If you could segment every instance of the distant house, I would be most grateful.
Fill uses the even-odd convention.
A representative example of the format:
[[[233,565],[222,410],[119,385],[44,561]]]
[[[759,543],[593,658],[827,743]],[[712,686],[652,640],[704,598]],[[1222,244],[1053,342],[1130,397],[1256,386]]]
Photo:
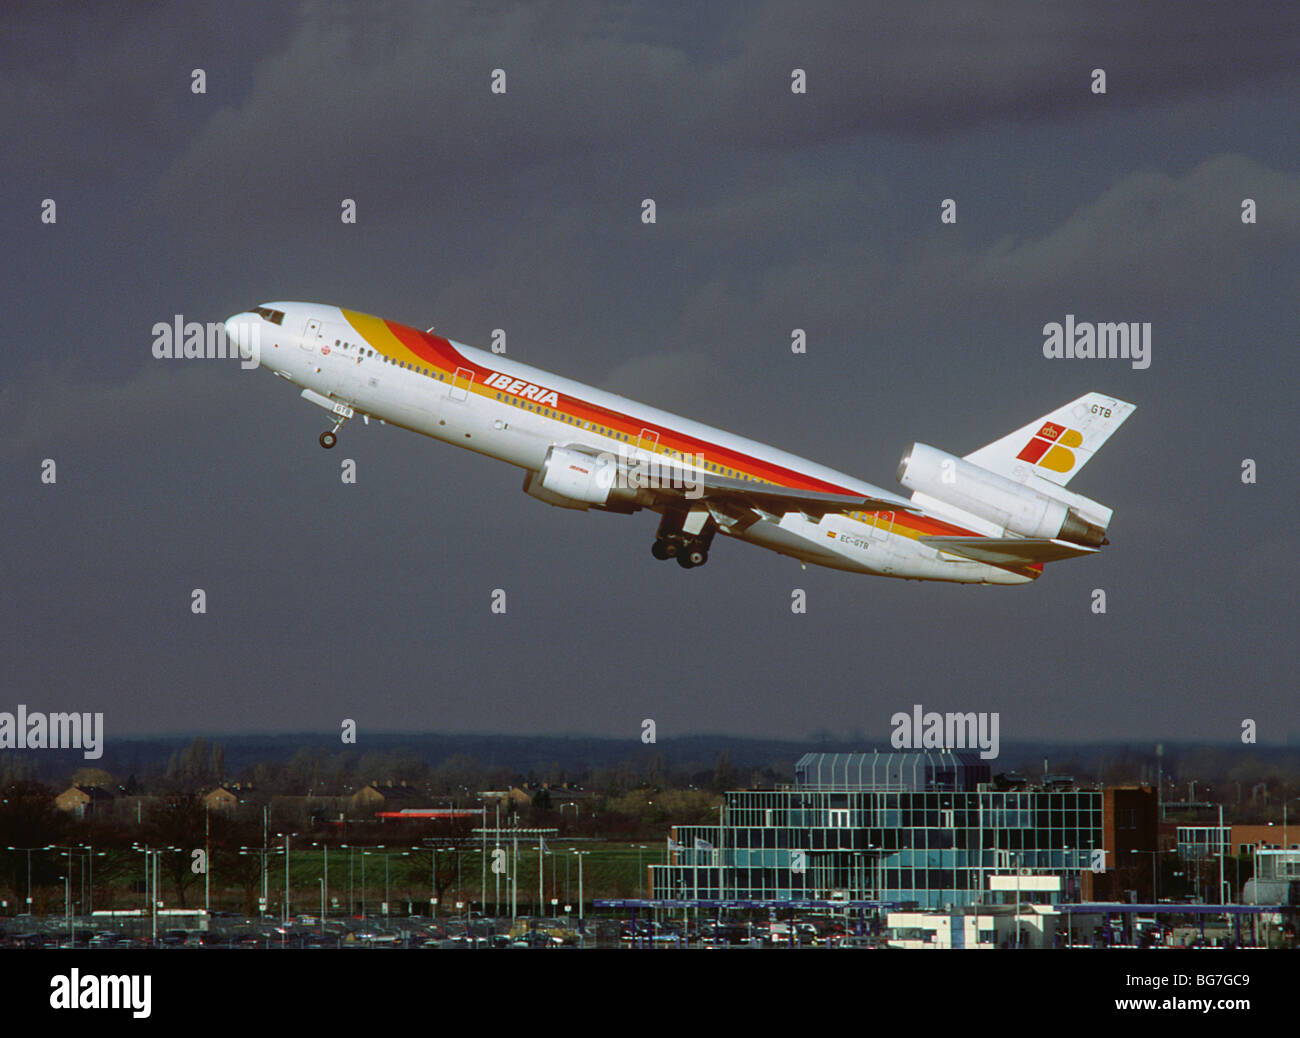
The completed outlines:
[[[233,812],[242,804],[246,803],[249,796],[252,792],[251,788],[236,786],[220,786],[205,794],[202,799],[205,807],[210,811]]]
[[[527,791],[518,787],[512,787],[506,790],[483,791],[478,795],[485,801],[496,801],[504,807],[526,807],[532,803],[533,795]]]
[[[354,794],[350,800],[351,810],[357,814],[370,814],[384,810],[400,810],[401,808],[417,806],[418,802],[426,799],[420,791],[403,783],[396,785],[390,782],[386,784],[373,782]]]
[[[590,799],[591,795],[589,791],[567,784],[562,785],[543,785],[552,807],[558,807],[562,805],[576,805]]]
[[[58,809],[73,814],[76,818],[81,819],[102,811],[114,802],[114,794],[99,786],[72,786],[56,797],[55,805]]]

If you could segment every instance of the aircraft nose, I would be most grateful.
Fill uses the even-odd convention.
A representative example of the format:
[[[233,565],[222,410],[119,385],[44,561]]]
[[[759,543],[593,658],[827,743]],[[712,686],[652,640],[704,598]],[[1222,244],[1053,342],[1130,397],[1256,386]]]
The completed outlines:
[[[228,341],[238,349],[240,355],[246,358],[254,359],[255,350],[253,344],[256,337],[255,316],[250,310],[233,315],[224,322],[225,331]]]

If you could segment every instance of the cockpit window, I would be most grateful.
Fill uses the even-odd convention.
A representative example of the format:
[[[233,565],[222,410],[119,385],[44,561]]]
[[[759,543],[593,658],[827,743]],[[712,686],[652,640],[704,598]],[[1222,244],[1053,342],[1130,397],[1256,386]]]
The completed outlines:
[[[252,312],[257,314],[269,322],[274,324],[281,325],[285,316],[284,312],[266,307],[259,306],[254,308]]]

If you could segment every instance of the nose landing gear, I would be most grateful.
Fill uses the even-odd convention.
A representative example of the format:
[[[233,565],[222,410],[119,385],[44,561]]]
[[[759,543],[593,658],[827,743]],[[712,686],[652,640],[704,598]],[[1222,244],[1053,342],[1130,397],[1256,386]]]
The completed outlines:
[[[332,449],[337,443],[337,433],[345,423],[353,417],[355,413],[352,407],[342,404],[336,404],[333,409],[337,419],[332,429],[322,432],[319,437],[319,443],[323,449]]]

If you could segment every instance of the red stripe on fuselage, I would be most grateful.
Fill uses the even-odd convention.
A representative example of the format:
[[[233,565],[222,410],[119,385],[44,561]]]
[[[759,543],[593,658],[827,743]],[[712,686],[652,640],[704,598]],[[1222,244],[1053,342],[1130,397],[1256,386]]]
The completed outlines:
[[[786,488],[858,496],[857,491],[743,454],[677,431],[645,423],[628,415],[556,391],[560,402],[551,409],[628,434],[632,443],[639,444],[642,428],[658,434],[659,445],[683,453],[699,454],[711,463],[740,471]],[[385,321],[386,326],[403,345],[427,363],[453,376],[457,368],[471,371],[477,384],[496,371],[471,360],[459,352],[448,339],[395,322]],[[900,511],[895,513],[894,525],[915,531],[919,535],[945,535],[978,536],[971,531],[933,518]],[[498,387],[488,387],[497,392],[504,392]]]
[[[639,444],[642,429],[658,434],[660,446],[682,452],[702,455],[711,463],[734,469],[784,487],[855,496],[856,491],[805,475],[676,431],[644,422],[631,416],[557,391],[559,402],[552,408],[586,421],[595,423],[628,435],[632,444]],[[497,372],[465,357],[446,339],[408,326],[386,321],[387,327],[402,344],[423,360],[449,374],[460,368],[473,372],[475,382],[481,385],[484,378]],[[499,393],[501,387],[488,387]]]

